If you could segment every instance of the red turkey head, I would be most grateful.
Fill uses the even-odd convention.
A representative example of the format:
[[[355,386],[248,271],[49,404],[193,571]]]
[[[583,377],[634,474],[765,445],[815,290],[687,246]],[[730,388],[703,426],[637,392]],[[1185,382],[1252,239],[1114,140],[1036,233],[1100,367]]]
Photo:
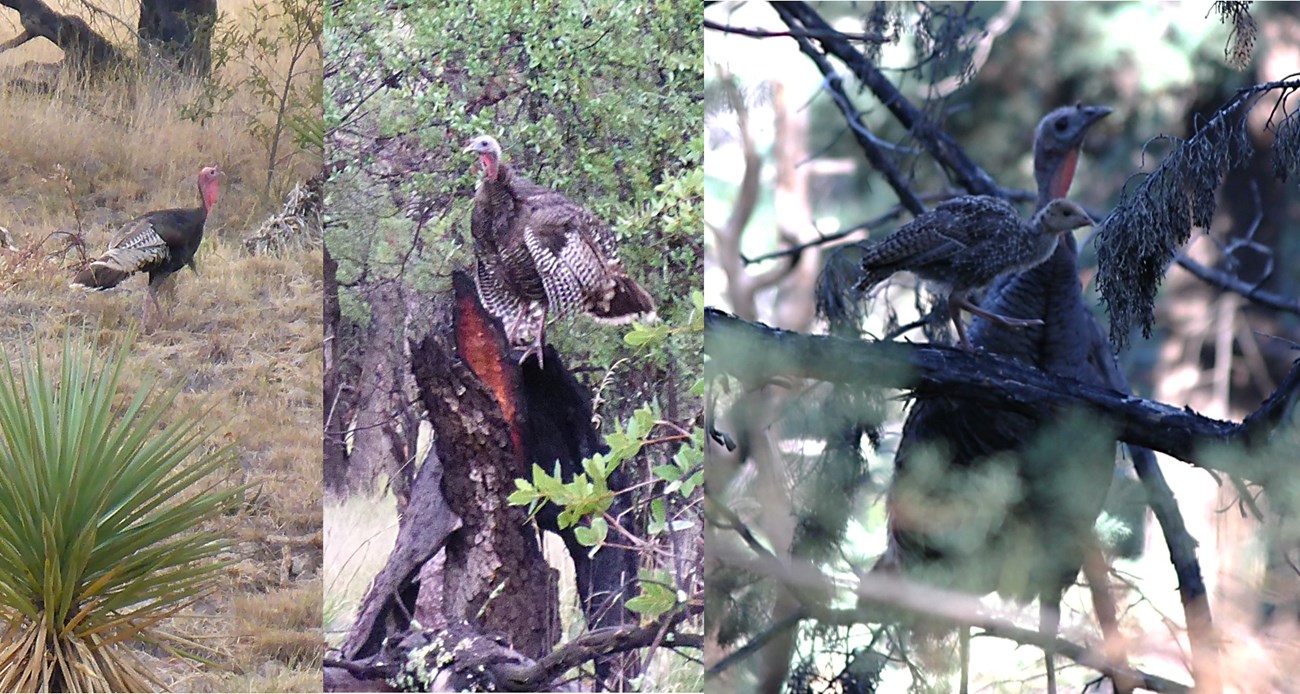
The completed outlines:
[[[198,178],[198,185],[205,210],[210,210],[217,200],[219,189],[219,178],[224,175],[215,164],[214,166],[204,167],[201,171]]]
[[[473,152],[477,154],[484,169],[484,175],[486,179],[496,181],[498,173],[498,165],[501,154],[501,147],[492,136],[482,135],[473,139],[462,151],[467,152]]]
[[[1114,110],[1106,106],[1084,106],[1077,104],[1056,109],[1044,117],[1037,126],[1034,153],[1034,169],[1039,188],[1039,206],[1045,205],[1049,200],[1065,197],[1070,188],[1077,164],[1080,147],[1089,128]]]

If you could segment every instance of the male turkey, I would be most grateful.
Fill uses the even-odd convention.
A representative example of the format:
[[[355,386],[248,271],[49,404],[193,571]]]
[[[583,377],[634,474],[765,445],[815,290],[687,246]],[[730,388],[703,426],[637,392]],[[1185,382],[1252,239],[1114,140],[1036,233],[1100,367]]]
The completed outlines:
[[[1055,634],[1061,594],[1076,578],[1113,475],[1114,445],[1105,450],[1087,452],[1076,447],[1071,456],[1047,465],[1024,454],[1014,471],[1023,495],[1008,506],[1002,531],[990,533],[980,545],[958,548],[903,504],[892,504],[888,548],[878,568],[947,577],[935,580],[979,595],[995,591],[1020,600],[1040,599],[1042,631]],[[1084,300],[1077,272],[1077,246],[1073,237],[1066,234],[1046,261],[1022,272],[1008,274],[995,281],[980,303],[985,312],[1029,322],[1029,327],[1011,332],[977,315],[968,329],[975,348],[1092,384],[1108,383],[1100,364],[1090,357],[1090,346],[1101,333]],[[1022,450],[1033,441],[1039,428],[1033,419],[1019,413],[941,396],[917,397],[905,422],[894,465],[899,488],[891,490],[891,501],[908,492],[909,479],[924,478],[930,473],[916,469],[921,450],[943,450],[950,469],[988,472],[1003,453]],[[1042,118],[1035,132],[1034,166],[1039,208],[1067,193],[1073,180],[1081,144],[1091,126],[1111,112],[1111,108],[1076,105],[1059,108]],[[1047,658],[1049,691],[1056,689],[1051,653]]]
[[[150,302],[158,309],[156,293],[158,287],[166,278],[187,265],[196,272],[194,256],[201,242],[207,215],[218,198],[220,170],[215,166],[203,168],[197,178],[201,205],[195,208],[158,210],[147,213],[125,224],[115,235],[105,253],[75,275],[72,286],[98,290],[111,289],[134,273],[149,272],[148,289],[143,309],[143,322],[148,324]]]
[[[1052,254],[1064,232],[1095,223],[1081,207],[1066,199],[1054,199],[1027,222],[1004,200],[990,196],[963,196],[946,201],[900,228],[892,234],[864,249],[861,267],[865,274],[855,288],[861,291],[881,282],[897,271],[906,270],[923,279],[946,285],[951,317],[964,349],[971,349],[959,312],[964,310],[1008,328],[1017,328],[1043,324],[1041,320],[1014,319],[984,310],[970,300],[968,294],[987,285],[1003,274],[1027,269],[1040,263]]]
[[[616,254],[614,237],[600,220],[559,193],[530,182],[501,160],[501,146],[490,136],[475,137],[463,151],[477,153],[483,169],[470,218],[477,262],[476,285],[486,310],[501,319],[511,345],[526,346],[519,363],[535,353],[541,366],[546,318],[580,310],[601,323],[624,324],[654,312],[654,302],[648,293],[628,276]]]

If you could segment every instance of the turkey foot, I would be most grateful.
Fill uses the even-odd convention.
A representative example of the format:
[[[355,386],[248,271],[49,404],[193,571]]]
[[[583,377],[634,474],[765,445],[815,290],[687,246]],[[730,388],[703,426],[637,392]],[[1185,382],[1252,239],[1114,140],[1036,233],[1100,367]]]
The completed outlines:
[[[539,369],[544,369],[543,347],[539,341],[527,347],[520,358],[518,363],[521,367],[527,361],[530,356],[536,356]]]
[[[544,320],[538,330],[538,334],[536,340],[526,348],[518,362],[521,368],[530,356],[536,355],[539,369],[544,369],[544,358],[543,354],[544,348],[544,341],[545,323]]]

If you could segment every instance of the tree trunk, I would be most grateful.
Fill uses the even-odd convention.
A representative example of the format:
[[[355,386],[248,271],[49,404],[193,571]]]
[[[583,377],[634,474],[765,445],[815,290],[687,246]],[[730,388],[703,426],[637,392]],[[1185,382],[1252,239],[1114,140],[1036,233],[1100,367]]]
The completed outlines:
[[[351,331],[351,323],[345,323],[340,310],[336,263],[326,246],[324,250],[323,269],[324,356],[323,387],[323,476],[326,493],[341,497],[346,493],[349,456],[346,438],[347,424],[352,418],[355,409],[356,397],[355,384],[359,370],[355,360],[347,354],[344,345],[352,342],[344,340]]]
[[[412,350],[411,367],[437,440],[444,471],[441,489],[451,509],[464,525],[447,539],[444,569],[442,605],[448,621],[468,620],[486,633],[504,634],[514,649],[534,659],[549,651],[560,638],[557,579],[546,563],[524,507],[508,505],[506,498],[514,489],[514,478],[528,475],[528,459],[523,448],[524,424],[516,405],[520,400],[519,370],[499,330],[492,331],[490,318],[478,304],[476,291],[467,276],[457,272],[453,331],[434,329]]]
[[[205,77],[210,73],[212,30],[217,18],[217,0],[142,0],[138,28],[140,51],[142,55],[156,54],[180,73],[196,77]]]
[[[401,343],[405,324],[405,303],[399,282],[382,280],[371,284],[364,291],[370,310],[370,321],[362,346],[359,377],[355,384],[357,391],[357,414],[351,428],[352,441],[350,463],[347,475],[347,486],[350,492],[369,495],[375,493],[379,476],[384,473],[392,477],[406,461],[395,459],[398,450],[394,425],[398,415],[393,406],[402,397],[400,372],[407,360]]]

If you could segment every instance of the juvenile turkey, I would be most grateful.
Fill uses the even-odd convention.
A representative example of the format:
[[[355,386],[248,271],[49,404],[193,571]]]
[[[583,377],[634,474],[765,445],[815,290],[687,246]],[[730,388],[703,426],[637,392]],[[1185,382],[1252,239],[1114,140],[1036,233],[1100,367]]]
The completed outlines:
[[[546,319],[580,310],[601,323],[624,324],[655,312],[651,296],[629,276],[618,258],[612,234],[599,219],[559,193],[530,182],[501,160],[501,146],[490,136],[475,137],[463,151],[477,154],[483,169],[470,219],[477,263],[475,284],[486,309],[502,320],[510,344],[525,347],[520,363],[535,353],[541,366]]]
[[[866,247],[861,263],[864,274],[856,289],[863,290],[881,282],[897,271],[907,270],[921,278],[947,286],[950,314],[964,349],[972,349],[958,310],[963,309],[1009,328],[1041,325],[1041,321],[1013,319],[984,310],[971,301],[968,294],[987,285],[1003,274],[1033,267],[1052,254],[1062,233],[1094,223],[1087,213],[1075,203],[1064,199],[1053,200],[1035,215],[1031,222],[1025,222],[1008,202],[992,196],[963,196],[942,203],[878,242]]]
[[[200,206],[195,208],[158,210],[147,213],[127,223],[116,233],[107,250],[74,277],[72,286],[98,290],[111,289],[135,273],[145,272],[149,274],[148,289],[143,309],[143,322],[148,324],[150,303],[158,310],[156,294],[158,287],[166,278],[187,265],[196,272],[194,256],[201,242],[206,219],[219,194],[219,177],[223,175],[216,166],[202,168],[198,178]]]

